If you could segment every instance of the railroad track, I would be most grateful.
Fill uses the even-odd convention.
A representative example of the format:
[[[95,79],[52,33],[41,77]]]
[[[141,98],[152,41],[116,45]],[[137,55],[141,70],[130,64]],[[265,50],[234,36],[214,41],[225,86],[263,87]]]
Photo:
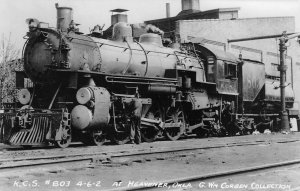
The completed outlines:
[[[237,169],[228,171],[223,171],[214,173],[204,174],[194,176],[177,178],[178,179],[164,180],[160,180],[156,182],[146,183],[146,185],[141,186],[121,187],[113,189],[107,189],[104,191],[120,191],[127,190],[125,191],[146,190],[168,190],[172,191],[195,190],[224,190],[224,188],[215,189],[210,187],[205,186],[205,181],[214,181],[218,179],[224,178],[228,178],[237,175],[242,175],[250,173],[256,173],[262,171],[295,165],[300,165],[300,159],[296,159],[298,160],[284,161],[282,162],[263,165]],[[300,191],[300,186],[295,188],[289,189],[291,191]],[[177,185],[182,185],[180,186],[185,188],[174,188],[175,186],[180,187]],[[197,187],[190,186],[196,183]],[[235,190],[240,190],[238,189],[232,189]]]
[[[170,148],[163,148],[157,149],[149,148],[145,149],[125,150],[121,150],[113,152],[94,152],[81,154],[55,155],[51,155],[35,157],[12,158],[4,159],[0,159],[0,174],[5,172],[9,170],[18,169],[18,170],[35,167],[48,165],[59,164],[79,163],[87,164],[92,163],[96,163],[105,165],[113,163],[119,159],[129,159],[119,163],[125,163],[128,162],[140,162],[144,160],[148,161],[155,160],[162,160],[166,157],[169,157],[170,155],[177,156],[184,156],[191,154],[191,152],[200,152],[204,150],[218,148],[229,147],[250,146],[255,145],[270,144],[270,141],[255,141],[253,142],[242,142],[222,144],[218,144],[211,146],[184,147]],[[273,141],[276,143],[280,143],[300,141],[298,138],[293,140],[283,140]]]

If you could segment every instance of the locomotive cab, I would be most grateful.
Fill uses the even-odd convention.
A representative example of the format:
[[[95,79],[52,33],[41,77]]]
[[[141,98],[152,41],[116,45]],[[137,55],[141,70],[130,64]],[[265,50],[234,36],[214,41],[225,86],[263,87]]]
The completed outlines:
[[[204,60],[204,64],[205,68],[207,82],[214,83],[216,84],[216,89],[218,93],[223,94],[234,95],[238,95],[238,66],[240,62],[240,60],[230,53],[226,52],[216,49],[209,48],[204,46],[196,45],[195,47],[201,52],[200,57]]]

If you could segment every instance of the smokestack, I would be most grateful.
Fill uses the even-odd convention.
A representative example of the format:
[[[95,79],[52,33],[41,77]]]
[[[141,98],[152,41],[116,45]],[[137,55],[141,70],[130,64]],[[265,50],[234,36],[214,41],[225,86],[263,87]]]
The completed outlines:
[[[183,0],[181,1],[182,3],[182,11],[187,10],[200,10],[200,7],[199,0]]]
[[[127,12],[129,10],[123,9],[115,9],[110,11],[112,12],[111,19],[111,25],[114,25],[119,22],[123,22],[127,23],[128,22],[128,18],[126,14],[123,12]]]
[[[170,16],[170,3],[166,3],[166,17],[169,18]]]
[[[73,17],[73,13],[72,8],[68,7],[59,7],[58,3],[55,4],[57,11],[57,29],[59,29],[64,32],[66,32],[70,26],[71,21],[72,23]]]

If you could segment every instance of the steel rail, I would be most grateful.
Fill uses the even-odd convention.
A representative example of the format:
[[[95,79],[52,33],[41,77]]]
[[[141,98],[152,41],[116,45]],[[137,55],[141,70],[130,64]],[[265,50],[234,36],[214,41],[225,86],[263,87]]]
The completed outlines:
[[[177,184],[189,183],[206,180],[211,179],[222,178],[230,176],[244,174],[258,171],[287,166],[298,164],[300,164],[300,159],[296,159],[298,160],[285,161],[276,163],[271,163],[269,164],[250,167],[237,169],[228,171],[222,171],[214,173],[210,173],[202,175],[198,175],[186,177],[182,177],[174,179],[164,180],[160,180],[157,182],[163,183],[168,185]],[[155,186],[137,186],[135,187],[121,187],[114,189],[106,189],[103,191],[121,191],[125,190],[128,191],[141,190],[162,189]]]
[[[92,161],[101,159],[102,160],[125,157],[127,158],[141,156],[147,157],[148,156],[160,154],[177,153],[192,151],[211,149],[218,148],[229,147],[246,146],[259,145],[265,143],[269,143],[269,141],[256,141],[254,142],[242,142],[234,143],[220,144],[212,146],[201,147],[193,147],[185,148],[187,147],[179,148],[179,147],[171,149],[170,148],[166,148],[159,150],[155,150],[148,148],[143,151],[137,149],[133,152],[129,153],[123,153],[127,150],[111,152],[86,153],[80,154],[46,156],[38,157],[32,157],[9,159],[4,159],[0,160],[0,163],[11,162],[33,161],[34,162],[19,164],[21,163],[13,164],[6,164],[0,165],[0,172],[7,169],[12,169],[32,166],[47,165],[61,163],[66,163],[82,161]],[[288,140],[285,142],[291,142],[300,141],[300,140]],[[278,140],[274,143],[282,143],[282,140]]]
[[[199,147],[181,148],[179,147],[171,149],[168,148],[162,149],[158,151],[153,151],[153,149],[149,148],[150,149],[145,149],[145,151],[135,150],[134,152],[128,153],[123,153],[126,152],[130,152],[125,150],[124,151],[106,152],[98,152],[78,154],[62,155],[52,155],[37,157],[28,157],[9,159],[0,159],[0,163],[8,162],[27,161],[33,161],[49,159],[50,160],[65,158],[76,157],[80,157],[82,156],[84,161],[86,158],[90,158],[93,156],[97,156],[101,155],[114,158],[119,157],[137,156],[140,155],[157,154],[175,152],[190,151],[195,150],[219,148],[227,147],[244,146],[263,144],[264,142],[256,142],[251,143],[247,142],[242,142],[240,143],[236,143],[222,144],[214,146],[203,147]],[[5,167],[0,165],[0,170],[7,167]],[[37,164],[39,163],[38,161]]]
[[[13,162],[22,161],[27,160],[25,161],[34,160],[39,160],[52,158],[58,158],[56,159],[62,158],[75,157],[84,156],[105,155],[116,153],[118,154],[114,155],[115,156],[119,156],[128,155],[123,153],[128,152],[133,151],[131,150],[118,150],[120,151],[107,152],[103,151],[99,152],[85,153],[80,154],[62,155],[52,155],[33,157],[24,157],[9,159],[0,159],[0,163],[7,162]],[[233,142],[225,144],[218,144],[214,146],[202,147],[204,146],[195,147],[191,147],[187,148],[183,147],[178,147],[171,149],[168,147],[167,149],[166,147],[156,152],[170,152],[186,150],[191,150],[210,149],[214,148],[231,147],[236,146],[251,145],[255,145],[264,143],[267,141],[256,141],[252,142],[246,141],[242,141],[240,142]],[[137,149],[132,152],[132,153],[136,152],[137,154],[138,152],[142,154],[141,149]],[[300,141],[300,139],[292,140],[288,139],[287,142],[291,142]],[[154,153],[153,149],[149,148],[144,149],[144,151],[149,149],[151,153]],[[276,143],[278,142],[279,143],[283,141],[281,140],[277,140]],[[1,170],[1,166],[0,164],[0,168]]]

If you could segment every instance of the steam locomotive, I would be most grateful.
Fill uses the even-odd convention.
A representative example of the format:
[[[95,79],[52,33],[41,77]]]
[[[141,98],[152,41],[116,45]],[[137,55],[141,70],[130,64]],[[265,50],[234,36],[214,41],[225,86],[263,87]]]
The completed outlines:
[[[163,136],[171,140],[176,140],[183,136],[193,133],[200,137],[209,136],[219,136],[249,133],[263,125],[268,125],[274,130],[276,126],[280,104],[279,90],[274,88],[279,81],[266,79],[264,64],[258,61],[238,58],[227,52],[212,49],[200,44],[190,42],[184,43],[172,43],[168,47],[164,46],[161,34],[151,33],[142,34],[137,41],[132,36],[132,26],[126,23],[118,23],[114,25],[112,38],[104,38],[98,27],[91,34],[85,35],[79,32],[72,17],[72,8],[56,6],[57,12],[57,28],[51,28],[35,19],[28,19],[29,30],[23,50],[24,72],[17,72],[16,84],[19,89],[18,98],[21,108],[6,108],[4,112],[0,114],[1,142],[12,145],[19,145],[26,146],[52,143],[62,148],[69,146],[71,140],[79,140],[90,145],[101,145],[108,139],[118,144],[122,144],[128,142],[131,123],[130,116],[130,104],[137,99],[143,103],[141,122],[141,129],[142,139],[147,142],[153,141],[157,138]],[[286,102],[288,108],[292,108],[294,100],[292,88],[286,88]]]

